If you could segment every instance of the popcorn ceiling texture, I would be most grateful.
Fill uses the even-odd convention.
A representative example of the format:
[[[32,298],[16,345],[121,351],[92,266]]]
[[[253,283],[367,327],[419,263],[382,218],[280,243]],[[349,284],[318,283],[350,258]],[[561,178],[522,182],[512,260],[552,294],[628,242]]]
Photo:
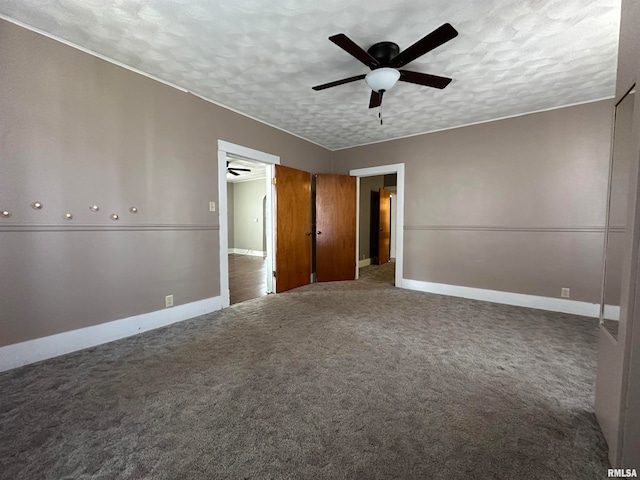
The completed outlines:
[[[614,95],[620,8],[620,0],[478,0],[433,0],[429,1],[337,0],[307,1],[217,0],[125,1],[83,0],[0,0],[0,14],[145,72],[238,111],[332,149],[337,149],[608,97]],[[386,94],[382,107],[385,125],[377,124],[377,109],[368,110],[369,89],[363,81],[315,92],[311,86],[367,72],[367,68],[326,39],[342,31],[364,48],[383,40],[395,41],[403,50],[446,21],[451,23],[460,33],[458,37],[408,65],[407,69],[451,77],[455,80],[443,91],[401,82]]]

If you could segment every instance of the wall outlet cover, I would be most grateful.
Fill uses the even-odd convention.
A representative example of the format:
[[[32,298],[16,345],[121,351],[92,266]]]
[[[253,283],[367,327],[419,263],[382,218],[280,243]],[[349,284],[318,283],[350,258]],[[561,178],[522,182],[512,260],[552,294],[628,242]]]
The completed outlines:
[[[561,288],[561,298],[570,298],[570,288],[563,288],[565,287]]]
[[[173,295],[167,295],[165,298],[165,305],[168,309],[168,307],[172,307],[174,306],[174,302]]]

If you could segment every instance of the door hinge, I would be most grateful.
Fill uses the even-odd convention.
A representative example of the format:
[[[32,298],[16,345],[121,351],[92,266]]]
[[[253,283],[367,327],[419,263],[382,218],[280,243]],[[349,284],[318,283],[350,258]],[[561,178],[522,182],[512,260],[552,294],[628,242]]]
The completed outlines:
[[[272,272],[274,279],[276,276],[276,272],[274,269]]]
[[[275,177],[273,178],[272,179],[272,185],[276,185],[277,183],[277,178]]]

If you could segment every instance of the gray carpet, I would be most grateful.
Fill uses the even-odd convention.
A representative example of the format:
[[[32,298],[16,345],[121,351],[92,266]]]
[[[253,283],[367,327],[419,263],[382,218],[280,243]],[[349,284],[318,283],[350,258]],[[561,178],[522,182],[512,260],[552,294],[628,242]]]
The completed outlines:
[[[359,281],[311,285],[288,293],[251,300],[219,312],[159,330],[0,374],[0,478],[5,479],[342,479],[593,479],[606,477],[606,447],[593,413],[597,320],[396,289],[366,277]]]
[[[395,285],[395,262],[390,262],[380,265],[370,265],[359,269],[359,279],[376,282],[387,283],[385,284]]]

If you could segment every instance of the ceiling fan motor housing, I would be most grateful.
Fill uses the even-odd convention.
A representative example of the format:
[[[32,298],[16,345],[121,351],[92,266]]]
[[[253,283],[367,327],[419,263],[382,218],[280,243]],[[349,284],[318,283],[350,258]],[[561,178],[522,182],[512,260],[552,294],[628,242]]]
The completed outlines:
[[[379,62],[380,66],[374,68],[378,68],[390,65],[392,59],[399,54],[399,46],[393,42],[380,42],[373,45],[366,51]]]

